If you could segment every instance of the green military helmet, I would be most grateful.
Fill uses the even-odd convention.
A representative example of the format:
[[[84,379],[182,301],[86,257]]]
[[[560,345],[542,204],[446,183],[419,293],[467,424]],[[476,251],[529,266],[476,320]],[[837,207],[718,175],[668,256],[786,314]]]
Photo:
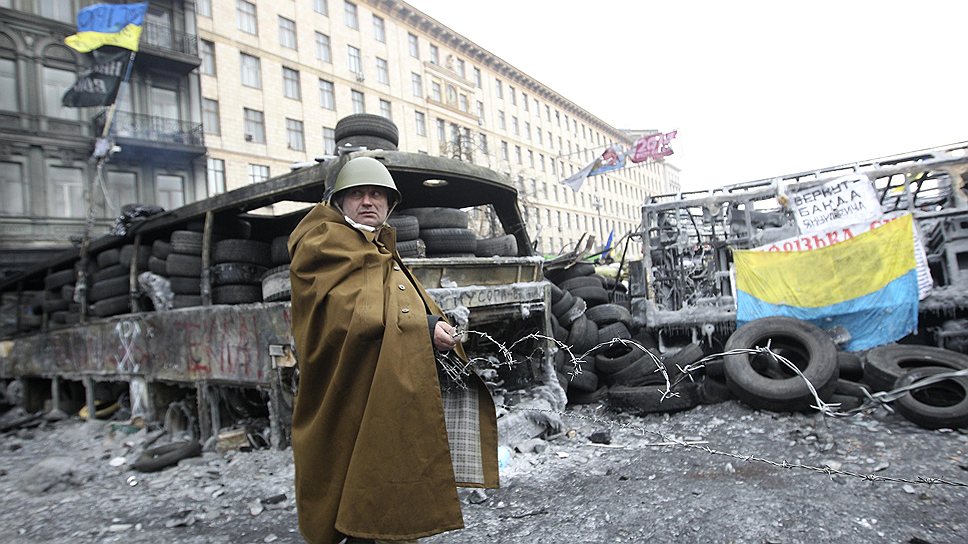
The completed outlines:
[[[335,182],[331,200],[335,200],[339,193],[349,188],[368,185],[383,187],[388,190],[391,207],[402,200],[402,196],[396,186],[388,169],[379,161],[371,157],[364,156],[351,159],[341,169]]]

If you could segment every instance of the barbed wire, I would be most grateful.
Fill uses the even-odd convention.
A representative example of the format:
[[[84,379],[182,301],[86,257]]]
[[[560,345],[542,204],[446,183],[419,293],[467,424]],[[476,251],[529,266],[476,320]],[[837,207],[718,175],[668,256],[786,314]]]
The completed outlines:
[[[954,377],[968,376],[968,369],[936,374],[892,390],[872,393],[861,387],[866,397],[860,407],[839,412],[840,403],[828,403],[822,400],[816,388],[790,360],[773,351],[769,342],[766,346],[730,350],[706,356],[690,364],[676,366],[681,375],[672,381],[664,363],[655,353],[634,340],[615,338],[598,344],[576,357],[568,345],[552,337],[536,333],[529,334],[506,346],[483,331],[465,330],[459,334],[476,335],[494,344],[505,360],[498,364],[517,365],[511,350],[520,343],[532,340],[552,341],[556,349],[563,349],[569,358],[565,364],[570,364],[569,381],[573,379],[583,371],[581,365],[585,358],[607,347],[618,344],[642,350],[656,365],[654,372],[660,372],[665,380],[664,389],[660,388],[661,402],[679,394],[673,389],[685,380],[695,381],[693,374],[706,367],[706,363],[735,354],[767,355],[788,368],[804,381],[815,403],[809,406],[826,417],[839,418],[868,413],[879,406],[892,411],[888,404],[913,390]],[[655,436],[672,445],[701,451],[710,455],[722,456],[746,462],[756,462],[780,468],[805,470],[832,476],[837,475],[869,481],[926,485],[943,485],[955,487],[968,487],[968,483],[944,478],[918,476],[911,478],[856,472],[832,467],[828,465],[817,466],[798,462],[778,461],[764,457],[721,450],[650,429],[644,426],[614,420],[544,408],[510,406],[503,403],[496,406],[508,411],[523,411],[543,413],[589,421],[609,427],[617,426]],[[493,361],[487,357],[474,357],[465,362],[451,363],[447,374],[463,383],[462,377],[469,376],[473,363]]]

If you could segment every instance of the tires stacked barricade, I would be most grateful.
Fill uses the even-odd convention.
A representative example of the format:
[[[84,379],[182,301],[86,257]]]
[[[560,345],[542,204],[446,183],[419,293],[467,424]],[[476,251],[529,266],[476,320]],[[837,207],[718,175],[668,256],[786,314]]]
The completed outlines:
[[[73,301],[73,296],[77,274],[74,268],[51,272],[44,279],[44,290],[42,295],[41,310],[48,315],[48,327],[52,329],[61,328],[68,325],[68,315],[79,315],[79,305]]]
[[[263,301],[262,282],[263,276],[268,269],[264,264],[271,262],[271,244],[257,240],[239,239],[225,239],[213,244],[211,275],[213,304],[239,304],[259,302]]]
[[[172,305],[174,309],[197,306],[201,305],[201,285],[203,233],[197,230],[177,230],[172,232],[170,239],[169,251],[165,259],[165,275],[168,277],[173,295]]]

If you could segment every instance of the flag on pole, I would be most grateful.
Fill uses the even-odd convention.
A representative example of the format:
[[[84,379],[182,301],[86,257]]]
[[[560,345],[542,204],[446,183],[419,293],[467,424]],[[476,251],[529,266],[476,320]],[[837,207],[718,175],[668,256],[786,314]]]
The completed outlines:
[[[570,177],[560,182],[561,183],[571,188],[574,192],[578,192],[584,182],[590,174],[600,163],[600,158],[597,158]]]
[[[620,169],[625,167],[626,158],[626,154],[620,145],[616,144],[609,147],[604,151],[599,160],[600,165],[592,170],[588,176],[594,176]]]
[[[662,160],[662,158],[673,154],[673,150],[669,146],[671,140],[675,138],[677,134],[677,130],[667,133],[659,133],[647,135],[640,138],[636,141],[630,154],[630,160],[634,163],[638,163],[643,162],[649,159],[656,160]]]
[[[62,96],[62,104],[67,107],[109,106],[115,102],[124,74],[126,65],[132,53],[124,49],[108,46],[92,51],[94,59],[92,66],[81,73],[73,86]]]
[[[614,227],[610,232],[604,247],[602,255],[602,260],[608,259],[610,256],[613,241],[614,233]]]
[[[82,53],[91,51],[105,45],[111,45],[137,51],[148,3],[144,2],[129,4],[95,4],[82,9],[78,13],[78,33],[65,38],[65,43],[72,48]]]

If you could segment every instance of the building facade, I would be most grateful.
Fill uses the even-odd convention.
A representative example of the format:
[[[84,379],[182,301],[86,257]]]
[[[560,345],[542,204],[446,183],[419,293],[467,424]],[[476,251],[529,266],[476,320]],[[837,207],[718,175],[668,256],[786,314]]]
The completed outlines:
[[[106,117],[105,108],[65,108],[60,100],[90,61],[86,56],[64,45],[64,38],[76,32],[76,11],[95,2],[91,0],[0,0],[0,251],[4,256],[0,277],[10,275],[76,243],[83,237],[88,211],[84,193],[90,194],[94,204],[92,236],[104,235],[125,204],[140,203],[172,208],[206,196],[205,152],[197,67],[201,64],[195,33],[194,3],[190,0],[152,0],[142,32],[140,51],[135,55],[128,82],[120,88],[111,134],[120,149],[111,156],[99,178],[91,158],[96,137],[102,135]]]
[[[504,172],[516,182],[532,239],[538,242],[538,250],[549,255],[574,246],[583,233],[594,234],[599,241],[631,231],[640,222],[640,205],[649,194],[678,191],[676,169],[662,162],[637,165],[588,179],[578,193],[560,184],[616,142],[627,147],[633,143],[632,133],[614,128],[533,78],[408,4],[393,0],[298,0],[280,3],[251,0],[197,0],[203,121],[208,152],[207,163],[209,193],[236,188],[287,172],[291,165],[334,153],[336,121],[347,115],[366,112],[391,118],[400,129],[400,150],[455,157]]]

